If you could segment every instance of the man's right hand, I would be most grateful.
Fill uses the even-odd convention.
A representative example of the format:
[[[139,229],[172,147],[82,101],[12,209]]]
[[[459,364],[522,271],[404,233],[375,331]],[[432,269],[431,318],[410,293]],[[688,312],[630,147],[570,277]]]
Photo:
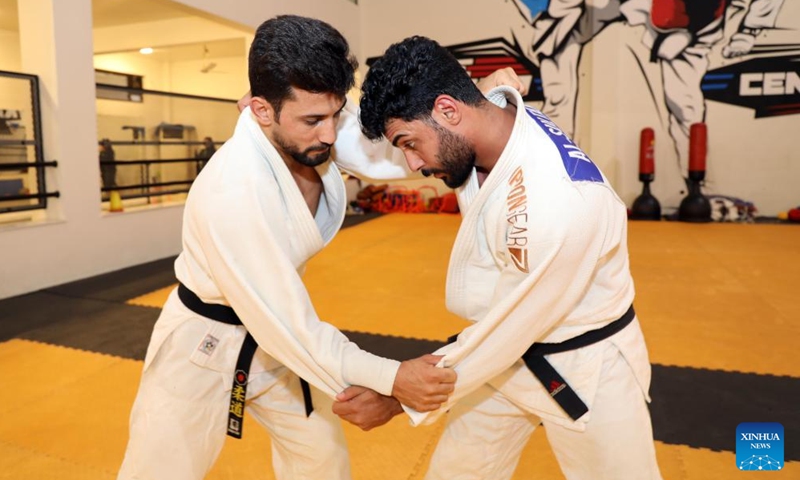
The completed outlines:
[[[392,396],[398,399],[401,403],[421,412],[433,411],[439,408],[446,402],[449,395],[453,392],[457,375],[452,369],[435,367],[442,357],[435,355],[424,355],[418,358],[402,362],[398,370],[392,392]]]

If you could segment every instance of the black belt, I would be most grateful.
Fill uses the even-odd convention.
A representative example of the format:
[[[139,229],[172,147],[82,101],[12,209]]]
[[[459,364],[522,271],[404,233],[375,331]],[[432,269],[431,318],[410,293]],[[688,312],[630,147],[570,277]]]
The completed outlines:
[[[572,419],[576,420],[588,412],[588,408],[575,392],[543,356],[579,349],[603,340],[617,333],[631,323],[635,316],[634,308],[630,306],[623,316],[602,328],[596,329],[560,343],[535,343],[521,356],[528,368],[547,390],[551,396]],[[450,337],[449,342],[454,341],[454,337]]]
[[[247,382],[251,363],[258,346],[252,335],[248,332],[243,343],[237,360],[231,393],[227,434],[235,438],[241,438],[244,415],[244,405],[246,394]],[[181,301],[188,309],[201,316],[230,325],[243,325],[241,321],[232,308],[224,305],[205,303],[182,283],[178,286],[178,294]],[[313,410],[309,384],[302,377],[300,381],[303,394],[306,415],[310,416]]]

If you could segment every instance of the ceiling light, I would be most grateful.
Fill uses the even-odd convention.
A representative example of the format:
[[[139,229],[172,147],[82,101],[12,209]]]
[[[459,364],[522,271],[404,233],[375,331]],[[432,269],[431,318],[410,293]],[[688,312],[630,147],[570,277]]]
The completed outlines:
[[[140,53],[144,55],[148,55],[153,53],[153,48],[149,47],[144,47],[139,50]]]

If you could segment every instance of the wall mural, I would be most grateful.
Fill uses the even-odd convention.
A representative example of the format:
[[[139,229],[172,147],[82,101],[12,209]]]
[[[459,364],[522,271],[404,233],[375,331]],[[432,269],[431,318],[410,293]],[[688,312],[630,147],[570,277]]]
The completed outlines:
[[[511,25],[511,39],[498,37],[447,46],[476,80],[500,67],[511,66],[524,80],[529,78],[530,88],[525,100],[543,102],[542,111],[574,137],[580,59],[584,46],[610,25],[621,22],[632,27],[644,26],[642,42],[650,52],[649,62],[659,63],[661,89],[648,85],[653,101],[658,103],[654,91],[663,91],[668,115],[668,129],[674,143],[681,172],[687,172],[690,124],[705,121],[706,99],[753,109],[755,118],[800,113],[800,44],[769,44],[758,41],[764,31],[774,28],[784,0],[498,0],[506,8],[512,8],[524,20]],[[724,41],[721,56],[737,61],[709,71],[709,56],[714,46]],[[726,22],[736,22],[735,32],[725,38]]]
[[[793,97],[797,102],[800,89],[797,64],[788,69],[797,56],[760,58],[708,72],[710,49],[723,39],[726,18],[738,16],[741,20],[736,31],[722,50],[722,56],[728,59],[775,52],[785,48],[800,51],[800,46],[760,45],[755,52],[757,38],[763,30],[774,28],[783,0],[753,0],[749,3],[742,0],[623,0],[595,1],[573,0],[514,0],[513,5],[530,25],[518,26],[512,29],[515,40],[522,46],[524,55],[539,66],[544,97],[543,111],[566,131],[574,134],[576,100],[578,92],[577,73],[582,47],[612,23],[624,21],[629,26],[644,25],[645,31],[642,41],[650,50],[650,61],[660,63],[665,103],[669,113],[669,132],[675,146],[681,172],[687,172],[689,132],[691,124],[705,121],[705,99],[755,107],[757,113],[784,114],[800,112],[800,106],[775,97],[764,100],[764,86],[769,85],[772,90],[779,90],[778,82],[783,84],[782,97]],[[745,89],[738,88],[743,76],[750,87]],[[796,87],[789,91],[786,74]]]

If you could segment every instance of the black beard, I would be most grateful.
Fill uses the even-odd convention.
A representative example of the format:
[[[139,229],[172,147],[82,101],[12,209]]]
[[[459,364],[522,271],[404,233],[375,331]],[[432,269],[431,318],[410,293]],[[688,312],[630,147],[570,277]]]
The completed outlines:
[[[475,166],[476,154],[473,148],[464,137],[448,130],[436,124],[435,129],[439,138],[440,146],[436,158],[441,166],[441,168],[435,169],[422,169],[423,175],[428,176],[438,173],[442,173],[446,176],[441,180],[450,188],[457,188],[463,185],[467,180],[471,174]]]
[[[290,156],[296,161],[304,166],[315,167],[325,163],[330,158],[331,150],[331,145],[323,144],[312,146],[301,152],[295,145],[291,145],[278,135],[274,135],[274,140],[277,145],[282,151]],[[321,152],[314,155],[310,154],[313,152]]]
[[[315,167],[320,165],[329,160],[331,152],[330,146],[325,147],[315,146],[307,149],[302,152],[294,151],[286,152],[295,160],[303,165],[310,167]],[[309,152],[319,151],[323,148],[325,149],[313,157]]]

